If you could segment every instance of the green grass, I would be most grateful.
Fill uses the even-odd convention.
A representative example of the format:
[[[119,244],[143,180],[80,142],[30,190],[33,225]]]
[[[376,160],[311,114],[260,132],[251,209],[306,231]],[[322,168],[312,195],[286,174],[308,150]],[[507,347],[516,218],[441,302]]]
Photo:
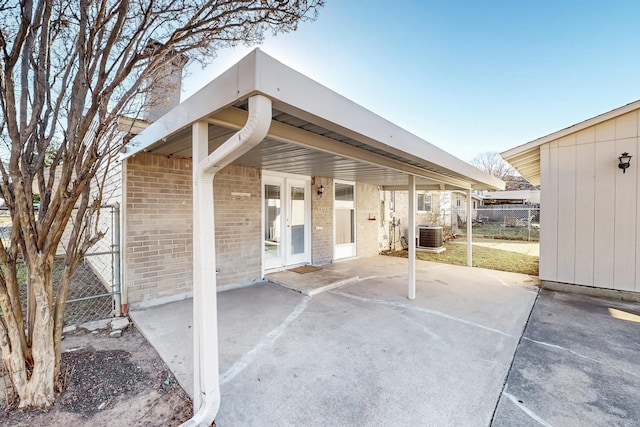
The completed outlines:
[[[473,237],[484,237],[505,239],[518,240],[526,240],[539,241],[539,228],[532,226],[530,231],[525,227],[509,227],[503,226],[501,223],[492,222],[473,226]],[[460,234],[466,234],[466,228],[465,228],[460,229]]]
[[[520,273],[537,276],[539,265],[539,257],[496,249],[473,245],[472,250],[473,266],[478,267],[496,270]],[[447,242],[443,244],[447,251],[437,254],[429,253],[417,251],[417,259],[428,261],[438,262],[455,265],[467,266],[467,260],[466,245]],[[386,255],[404,257],[408,257],[408,251],[394,251],[385,253]]]

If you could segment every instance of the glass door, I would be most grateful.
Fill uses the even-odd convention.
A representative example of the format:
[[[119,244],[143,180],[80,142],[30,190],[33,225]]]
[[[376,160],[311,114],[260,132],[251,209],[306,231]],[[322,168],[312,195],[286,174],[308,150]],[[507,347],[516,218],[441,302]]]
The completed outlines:
[[[291,178],[284,176],[270,176],[265,173],[263,180],[263,216],[264,220],[263,229],[263,254],[265,270],[284,268],[291,265],[307,263],[310,261],[310,196],[310,180]]]
[[[286,219],[287,223],[287,265],[298,264],[307,262],[309,228],[307,218],[307,195],[306,186],[304,181],[298,181],[287,179],[288,210]]]
[[[264,229],[264,251],[263,255],[266,269],[276,268],[284,265],[283,241],[282,237],[284,217],[282,212],[283,202],[283,197],[282,184],[279,180],[265,179],[263,185],[264,197],[263,195]]]

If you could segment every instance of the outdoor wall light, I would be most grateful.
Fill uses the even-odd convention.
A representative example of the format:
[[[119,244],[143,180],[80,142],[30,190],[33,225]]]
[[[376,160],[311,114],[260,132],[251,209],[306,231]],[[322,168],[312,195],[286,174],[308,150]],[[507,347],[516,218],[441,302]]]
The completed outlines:
[[[619,168],[623,170],[623,173],[626,173],[626,169],[630,167],[630,161],[632,157],[629,153],[625,152],[623,152],[621,156],[618,157],[619,161]]]
[[[325,187],[322,185],[320,185],[317,190],[317,193],[319,197],[322,197],[325,190]]]

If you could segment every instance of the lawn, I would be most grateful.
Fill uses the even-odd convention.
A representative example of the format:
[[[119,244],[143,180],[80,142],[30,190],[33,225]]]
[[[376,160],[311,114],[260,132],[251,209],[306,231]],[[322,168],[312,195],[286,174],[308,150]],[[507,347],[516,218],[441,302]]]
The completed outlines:
[[[474,238],[478,237],[493,238],[498,238],[508,240],[522,240],[539,241],[539,224],[532,224],[530,228],[525,226],[519,227],[506,227],[501,223],[489,222],[487,223],[473,226],[473,234]],[[466,233],[466,229],[462,228],[460,232],[461,235]]]
[[[539,257],[508,251],[480,246],[474,245],[472,247],[473,266],[484,268],[532,275],[537,276],[539,265]],[[448,242],[444,243],[446,251],[439,254],[428,253],[417,251],[417,259],[428,261],[438,262],[456,265],[467,265],[467,260],[466,245]],[[404,250],[402,251],[392,251],[383,253],[386,255],[402,257],[408,257],[408,251]]]

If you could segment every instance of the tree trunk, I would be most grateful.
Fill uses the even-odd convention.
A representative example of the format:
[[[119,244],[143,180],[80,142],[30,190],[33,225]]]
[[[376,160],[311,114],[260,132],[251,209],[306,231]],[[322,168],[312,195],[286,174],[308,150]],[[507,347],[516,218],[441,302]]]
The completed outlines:
[[[29,286],[34,290],[34,323],[28,327],[33,331],[31,346],[32,364],[26,360],[21,343],[21,335],[25,332],[20,330],[21,324],[11,312],[5,312],[5,321],[7,328],[7,333],[0,336],[0,346],[2,350],[2,359],[10,373],[13,387],[20,399],[19,408],[36,407],[40,408],[50,406],[54,401],[54,388],[56,379],[54,373],[56,364],[53,339],[54,321],[47,291],[47,286],[52,286],[51,279],[51,275],[43,274],[43,268],[46,263],[40,264],[41,258],[37,266],[29,268],[30,272]]]
[[[53,333],[54,321],[46,287],[44,283],[35,286],[35,315],[32,338],[32,354],[34,362],[32,373],[27,385],[25,395],[20,395],[20,407],[43,407],[50,406],[54,401],[54,389],[55,381],[54,372],[56,364],[55,359]],[[42,275],[38,280],[44,282]]]

